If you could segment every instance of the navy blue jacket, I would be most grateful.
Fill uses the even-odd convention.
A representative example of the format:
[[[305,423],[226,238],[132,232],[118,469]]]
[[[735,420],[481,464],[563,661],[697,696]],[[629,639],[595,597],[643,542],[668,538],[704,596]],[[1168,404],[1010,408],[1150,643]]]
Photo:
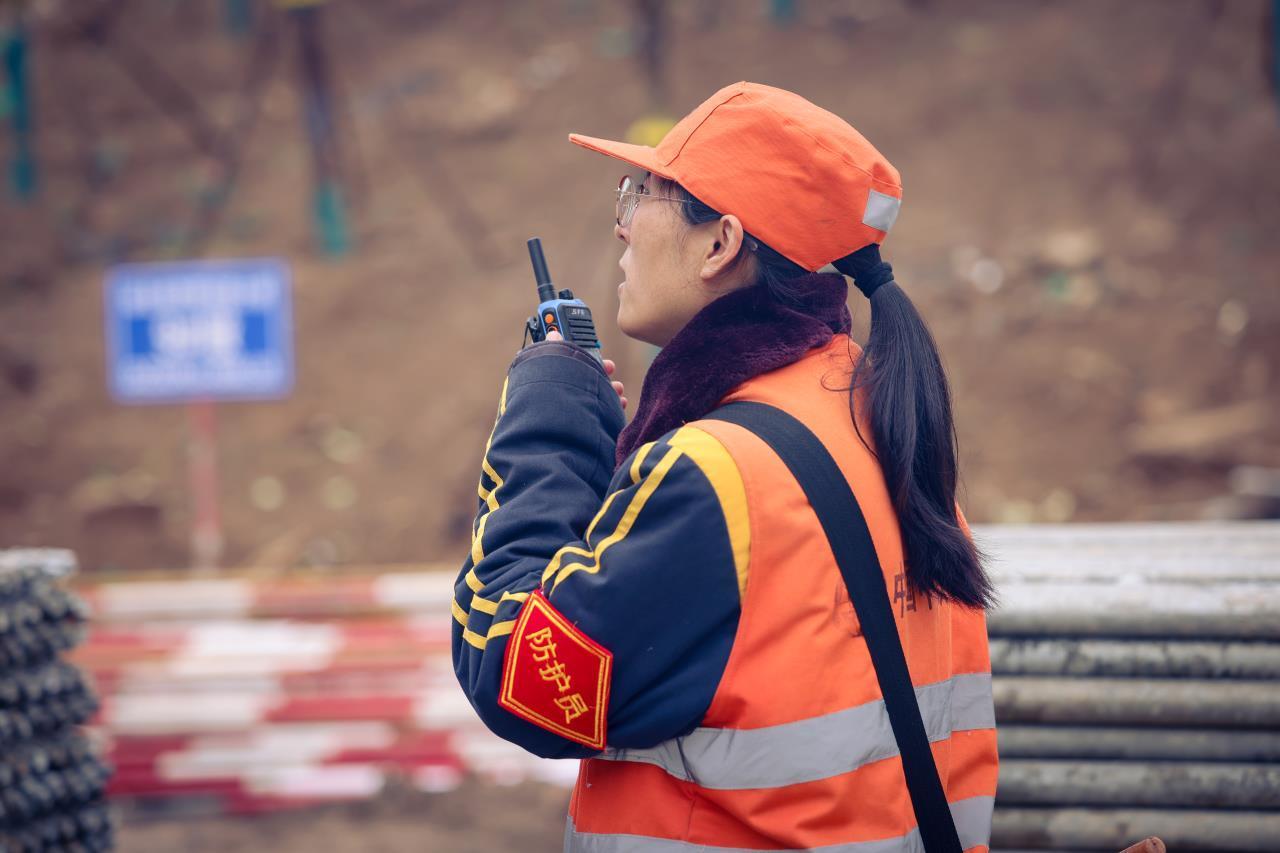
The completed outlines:
[[[507,642],[524,601],[539,587],[559,612],[613,655],[607,742],[610,747],[648,747],[690,731],[702,721],[723,675],[737,628],[745,570],[743,554],[735,555],[726,513],[740,513],[741,507],[726,507],[711,480],[722,484],[733,462],[720,444],[692,427],[680,427],[639,448],[615,469],[616,442],[624,421],[620,403],[601,365],[574,344],[544,341],[520,351],[509,369],[482,464],[471,550],[454,588],[453,654],[456,674],[473,707],[492,731],[536,754],[549,757],[588,757],[596,752],[507,712],[497,703]]]

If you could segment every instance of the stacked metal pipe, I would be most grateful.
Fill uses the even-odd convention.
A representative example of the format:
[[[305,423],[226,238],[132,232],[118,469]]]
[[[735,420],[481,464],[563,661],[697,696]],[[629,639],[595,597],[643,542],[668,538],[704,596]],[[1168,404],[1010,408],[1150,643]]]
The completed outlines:
[[[59,578],[74,567],[74,561],[66,551],[20,550],[0,552],[0,851],[104,851],[112,848],[112,822],[103,796],[109,772],[79,727],[97,710],[97,700],[83,673],[59,657],[82,641],[85,616],[84,605],[59,584]]]
[[[1159,835],[1172,850],[1269,851],[1280,849],[1280,523],[1261,523],[979,528],[978,540],[992,556],[1002,603],[989,620],[1001,766],[993,849],[1118,850],[1148,835]]]
[[[989,618],[1002,765],[993,850],[1119,850],[1149,835],[1159,835],[1175,850],[1257,851],[1280,848],[1280,523],[978,527],[979,542],[991,556],[1002,604]],[[226,572],[212,577],[82,579],[79,588],[94,610],[94,632],[72,659],[93,673],[105,698],[93,722],[119,767],[112,793],[158,809],[246,812],[373,795],[394,776],[431,790],[455,785],[466,771],[505,781],[572,778],[574,763],[540,761],[487,733],[455,684],[448,651],[453,567],[408,566],[307,573]]]

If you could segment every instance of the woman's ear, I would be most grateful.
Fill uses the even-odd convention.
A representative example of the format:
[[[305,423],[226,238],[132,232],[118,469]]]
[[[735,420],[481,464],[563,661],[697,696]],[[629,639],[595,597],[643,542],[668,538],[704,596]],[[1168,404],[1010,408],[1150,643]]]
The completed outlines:
[[[718,220],[705,226],[710,230],[706,235],[705,251],[700,276],[704,282],[710,282],[734,271],[738,264],[739,257],[743,249],[744,233],[740,220],[734,214],[725,214]]]

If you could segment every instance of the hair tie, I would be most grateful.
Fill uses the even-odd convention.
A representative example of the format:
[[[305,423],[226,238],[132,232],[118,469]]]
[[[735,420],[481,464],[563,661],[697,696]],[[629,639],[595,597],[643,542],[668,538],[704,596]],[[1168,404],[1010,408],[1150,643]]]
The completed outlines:
[[[891,265],[880,258],[878,243],[871,243],[844,257],[832,262],[837,270],[853,279],[856,287],[869,299],[884,284],[893,282],[893,273]]]

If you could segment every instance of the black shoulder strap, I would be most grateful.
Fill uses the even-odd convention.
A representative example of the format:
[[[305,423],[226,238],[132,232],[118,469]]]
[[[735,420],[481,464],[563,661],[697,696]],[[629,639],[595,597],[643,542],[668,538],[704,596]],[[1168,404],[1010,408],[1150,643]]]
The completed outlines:
[[[962,849],[937,771],[894,620],[881,568],[867,524],[843,473],[819,439],[799,420],[775,407],[758,402],[739,401],[723,406],[705,417],[737,424],[758,435],[775,451],[799,482],[824,529],[862,627],[901,756],[905,776],[925,850],[929,853],[960,853]]]

